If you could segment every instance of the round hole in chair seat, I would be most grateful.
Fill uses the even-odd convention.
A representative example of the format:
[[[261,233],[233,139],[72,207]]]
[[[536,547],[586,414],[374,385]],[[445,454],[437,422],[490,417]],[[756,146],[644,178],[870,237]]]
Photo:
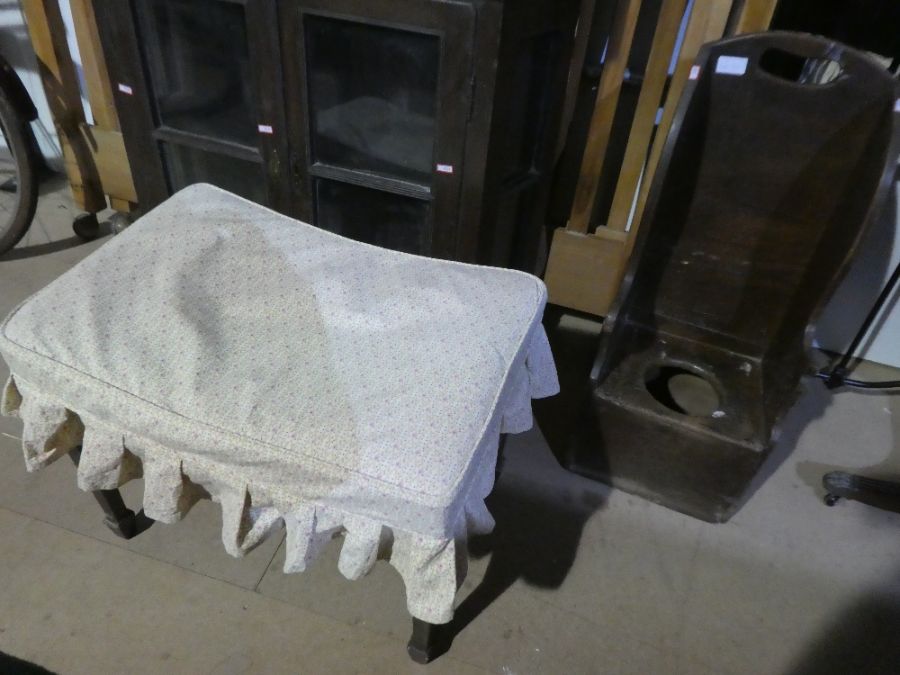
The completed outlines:
[[[712,416],[719,408],[720,398],[714,386],[700,374],[678,366],[667,365],[653,367],[647,373],[645,379],[646,389],[656,400],[677,413],[700,417]]]

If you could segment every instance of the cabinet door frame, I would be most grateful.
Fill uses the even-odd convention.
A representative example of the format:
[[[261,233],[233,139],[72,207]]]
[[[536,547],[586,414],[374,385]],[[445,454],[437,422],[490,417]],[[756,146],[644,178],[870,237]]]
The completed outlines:
[[[516,12],[507,12],[503,21],[503,38],[498,57],[494,95],[496,103],[493,108],[489,137],[496,140],[508,127],[509,117],[523,108],[510,109],[502,103],[513,99],[513,73],[523,46],[544,38],[552,38],[549,60],[538,107],[531,113],[537,122],[530,167],[523,172],[505,172],[498,148],[493,148],[483,180],[483,202],[480,217],[493,226],[483,228],[479,233],[479,247],[482,261],[492,265],[509,266],[538,274],[539,249],[552,176],[557,159],[555,155],[579,8],[577,2],[524,3]],[[517,214],[509,229],[504,229],[499,213],[504,199],[515,200]],[[519,212],[529,214],[525,218]]]
[[[291,93],[286,101],[291,152],[291,184],[295,205],[294,211],[305,221],[314,222],[315,202],[313,181],[317,178],[334,180],[391,193],[430,201],[430,250],[422,252],[439,257],[452,258],[456,256],[459,221],[459,206],[465,159],[465,139],[473,92],[473,42],[476,15],[471,3],[440,0],[279,0],[284,63],[285,89]],[[310,136],[311,120],[307,82],[308,63],[304,21],[307,16],[323,17],[435,36],[440,40],[435,115],[435,136],[431,188],[426,188],[414,183],[363,171],[358,171],[313,162]],[[437,171],[437,164],[452,167],[452,173]]]
[[[285,126],[279,37],[275,0],[215,0],[243,6],[246,19],[248,49],[254,72],[261,73],[254,81],[258,138],[256,149],[207,136],[170,129],[159,123],[154,109],[153,86],[140,42],[136,0],[94,0],[98,27],[110,76],[116,106],[133,175],[140,208],[144,212],[165,200],[171,193],[159,143],[169,141],[203,151],[211,151],[223,156],[259,162],[265,174],[268,206],[287,214],[291,205],[288,177],[288,137]],[[273,133],[261,133],[260,127],[271,127]]]

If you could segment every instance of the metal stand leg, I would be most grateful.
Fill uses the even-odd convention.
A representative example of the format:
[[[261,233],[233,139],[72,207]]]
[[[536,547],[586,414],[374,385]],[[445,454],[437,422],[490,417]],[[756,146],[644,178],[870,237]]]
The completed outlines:
[[[900,282],[900,263],[898,263],[854,337],[846,351],[830,371],[822,371],[817,375],[825,381],[825,386],[831,390],[846,385],[858,388],[873,389],[892,389],[900,387],[900,380],[877,382],[868,382],[849,379],[850,363],[867,333]]]
[[[413,625],[412,634],[407,647],[410,656],[415,663],[426,664],[438,657],[442,653],[439,635],[441,626],[429,623],[413,617],[412,621]]]
[[[842,498],[853,499],[876,506],[896,510],[900,505],[900,482],[881,480],[837,471],[826,474],[823,478],[823,485],[826,490],[826,494],[824,500],[826,505],[833,506]]]
[[[113,533],[122,538],[129,539],[136,535],[136,514],[126,507],[118,489],[93,491],[92,494],[102,509],[105,515],[104,523]],[[71,459],[77,466],[80,459],[81,447],[70,452]]]

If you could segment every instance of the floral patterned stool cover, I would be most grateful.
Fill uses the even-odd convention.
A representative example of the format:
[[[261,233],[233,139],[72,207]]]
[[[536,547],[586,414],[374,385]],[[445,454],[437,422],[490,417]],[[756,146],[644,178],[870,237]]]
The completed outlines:
[[[26,468],[37,470],[81,445],[77,483],[86,490],[112,489],[143,475],[145,515],[168,524],[179,520],[197,499],[210,496],[222,506],[224,547],[238,557],[283,523],[286,530],[286,572],[302,571],[332,537],[345,533],[338,568],[350,580],[368,573],[378,557],[386,557],[404,578],[410,614],[427,623],[446,623],[452,619],[455,593],[465,574],[466,535],[494,527],[483,500],[492,489],[500,433],[519,433],[532,427],[531,400],[558,392],[555,368],[541,320],[547,292],[541,280],[524,273],[420,257],[359,243],[288,218],[209,185],[195,185],[179,192],[17,308],[3,323],[0,350],[13,372],[3,394],[3,413],[22,417]]]

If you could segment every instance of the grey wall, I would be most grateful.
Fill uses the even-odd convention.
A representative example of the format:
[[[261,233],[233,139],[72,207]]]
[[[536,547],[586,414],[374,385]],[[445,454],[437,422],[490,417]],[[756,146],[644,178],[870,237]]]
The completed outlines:
[[[860,247],[857,257],[845,280],[837,291],[823,314],[817,328],[817,342],[824,348],[841,352],[852,338],[890,274],[900,259],[900,182],[895,182],[887,206]],[[860,355],[872,361],[900,367],[900,300],[900,289],[896,290],[893,297],[867,337]]]

